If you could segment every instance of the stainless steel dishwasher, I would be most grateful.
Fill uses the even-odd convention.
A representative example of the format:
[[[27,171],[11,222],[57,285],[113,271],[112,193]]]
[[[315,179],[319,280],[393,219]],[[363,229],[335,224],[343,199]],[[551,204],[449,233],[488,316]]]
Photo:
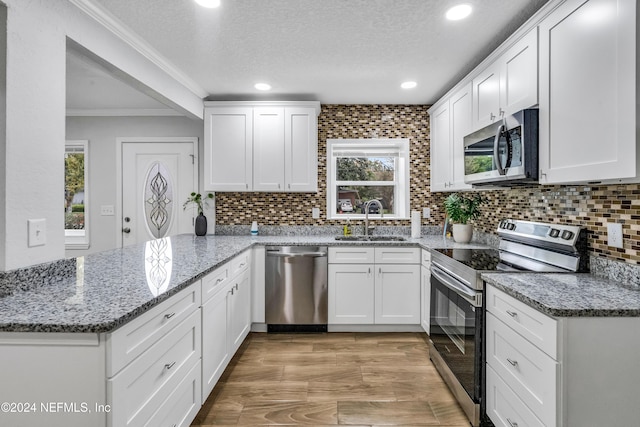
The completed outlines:
[[[328,293],[327,280],[327,248],[316,246],[270,246],[266,248],[265,289],[265,317],[268,332],[326,332],[328,315],[327,306]]]

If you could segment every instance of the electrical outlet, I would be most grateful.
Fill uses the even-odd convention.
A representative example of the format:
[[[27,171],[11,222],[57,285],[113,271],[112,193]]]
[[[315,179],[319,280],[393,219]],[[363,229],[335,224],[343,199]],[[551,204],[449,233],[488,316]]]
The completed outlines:
[[[430,208],[423,208],[423,218],[427,219],[430,218]]]
[[[612,247],[623,248],[623,241],[622,224],[618,223],[607,223],[607,244]]]
[[[32,219],[28,221],[28,247],[41,246],[46,245],[46,219]]]
[[[312,209],[312,218],[314,219],[318,219],[320,216],[320,212],[319,208],[315,207],[313,208]]]

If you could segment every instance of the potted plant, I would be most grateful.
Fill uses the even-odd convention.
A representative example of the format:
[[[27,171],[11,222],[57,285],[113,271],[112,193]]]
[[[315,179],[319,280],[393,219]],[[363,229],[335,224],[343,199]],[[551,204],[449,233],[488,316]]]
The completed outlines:
[[[204,199],[200,193],[192,192],[185,203],[183,205],[183,209],[187,210],[186,209],[190,204],[195,204],[198,210],[198,215],[195,220],[195,234],[198,236],[202,236],[206,235],[207,231],[207,220],[203,213],[203,204],[206,204],[209,199],[213,199],[214,197],[212,193],[208,193]]]
[[[452,193],[445,199],[444,203],[445,211],[449,220],[453,223],[452,229],[454,241],[461,243],[466,243],[470,242],[473,234],[473,225],[467,222],[478,218],[481,213],[479,207],[486,200],[478,194],[471,196],[467,196],[457,193]]]

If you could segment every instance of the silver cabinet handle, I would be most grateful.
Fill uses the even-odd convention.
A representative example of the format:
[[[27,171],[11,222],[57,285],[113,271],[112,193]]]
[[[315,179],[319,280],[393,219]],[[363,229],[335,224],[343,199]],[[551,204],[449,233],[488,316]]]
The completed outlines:
[[[170,363],[164,365],[164,368],[167,370],[169,370],[177,363],[174,361]]]
[[[132,231],[131,230],[129,227],[126,227],[122,229],[122,232],[128,234]]]
[[[176,313],[174,312],[166,314],[163,316],[167,319],[169,319],[173,317],[173,315],[174,317]]]
[[[230,293],[231,291],[231,295],[234,295],[234,289],[232,286]]]
[[[507,358],[507,360],[511,365],[515,367],[516,365],[517,367],[518,363],[516,360],[509,359],[511,358]]]
[[[235,285],[235,289],[237,292],[238,288],[238,283],[236,283]]]
[[[493,113],[492,111],[490,114],[490,120],[493,121],[496,117]]]
[[[239,269],[245,266],[247,264],[243,262],[244,263],[242,263],[238,266],[238,270]]]
[[[291,184],[288,184],[288,189],[291,189]]]
[[[518,423],[513,421],[508,418],[506,419],[510,426],[513,427],[518,427]]]
[[[217,284],[223,281],[225,279],[223,278],[218,278],[215,283],[216,284]]]
[[[516,317],[519,315],[517,314],[519,313],[515,312],[509,310],[506,310],[506,313],[512,317]]]

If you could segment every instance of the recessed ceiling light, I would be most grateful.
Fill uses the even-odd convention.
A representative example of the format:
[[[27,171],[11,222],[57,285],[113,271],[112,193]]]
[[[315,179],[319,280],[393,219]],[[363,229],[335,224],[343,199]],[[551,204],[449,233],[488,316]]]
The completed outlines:
[[[258,90],[265,91],[271,90],[271,85],[270,85],[266,83],[257,83],[253,86]]]
[[[463,4],[452,7],[448,10],[445,15],[447,19],[452,20],[459,20],[463,19],[467,17],[471,14],[472,10],[471,6],[467,4]]]
[[[206,8],[216,8],[220,6],[221,2],[221,0],[195,0],[197,4],[198,4]]]
[[[401,84],[401,88],[406,89],[411,89],[416,87],[417,85],[418,84],[414,81],[406,81]]]

